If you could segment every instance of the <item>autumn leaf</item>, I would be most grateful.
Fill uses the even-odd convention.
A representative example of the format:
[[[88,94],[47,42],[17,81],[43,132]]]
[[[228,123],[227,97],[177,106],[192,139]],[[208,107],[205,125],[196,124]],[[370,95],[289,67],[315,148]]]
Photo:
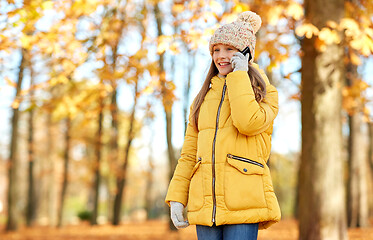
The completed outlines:
[[[177,42],[173,42],[170,47],[171,52],[176,55],[176,54],[180,54],[181,52],[181,50],[179,44]]]
[[[15,88],[17,87],[17,83],[13,82],[9,77],[5,77],[4,79],[6,83],[10,86],[11,86]]]
[[[327,28],[322,28],[320,32],[319,33],[319,39],[323,41],[328,45],[333,44],[338,44],[342,41],[341,40],[339,36],[337,31],[333,29]]]
[[[24,34],[23,33],[20,39],[21,43],[21,46],[26,49],[30,49],[30,48],[32,45],[32,37]]]
[[[182,13],[185,9],[183,5],[181,4],[175,4],[172,6],[172,10],[173,14],[178,14]]]
[[[339,28],[338,24],[334,21],[329,20],[329,21],[326,22],[326,25],[332,29],[338,29]]]
[[[295,31],[298,36],[301,37],[305,36],[305,37],[309,39],[313,37],[311,36],[317,36],[319,33],[319,31],[317,27],[310,23],[305,23],[297,27]]]
[[[353,52],[350,54],[350,59],[352,64],[357,66],[362,64],[362,62],[359,56]]]
[[[357,38],[353,39],[350,43],[350,45],[352,48],[357,50],[361,52],[363,55],[368,57],[369,56],[373,53],[373,40],[366,35],[365,34],[359,38]]]
[[[280,5],[278,5],[270,8],[268,12],[268,23],[271,25],[276,25],[281,16],[284,9],[284,7]]]
[[[289,98],[290,100],[294,100],[299,101],[301,100],[301,95],[299,91],[298,93],[292,94]]]
[[[250,9],[249,10],[249,5],[247,4],[242,3],[239,3],[235,4],[232,10],[234,11],[232,12],[239,13],[246,11],[249,11]]]
[[[345,29],[345,35],[351,37],[355,36],[360,35],[360,31],[358,23],[357,24],[356,20],[349,18],[343,18],[339,26],[341,29]]]
[[[12,108],[14,109],[18,109],[20,104],[20,101],[17,99],[13,101],[11,105]]]
[[[153,86],[149,85],[147,86],[142,90],[142,94],[149,95],[153,93],[155,89],[154,88]]]
[[[160,36],[158,39],[157,53],[160,54],[161,54],[166,51],[169,48],[170,44],[171,40],[172,42],[172,37],[170,36],[162,35],[164,36]]]
[[[53,8],[53,1],[44,1],[41,6],[42,6],[42,9],[45,10],[49,10]]]
[[[304,10],[301,4],[300,4],[296,2],[291,2],[287,8],[285,9],[285,13],[286,15],[291,17],[295,19],[296,20],[300,20],[304,15]]]

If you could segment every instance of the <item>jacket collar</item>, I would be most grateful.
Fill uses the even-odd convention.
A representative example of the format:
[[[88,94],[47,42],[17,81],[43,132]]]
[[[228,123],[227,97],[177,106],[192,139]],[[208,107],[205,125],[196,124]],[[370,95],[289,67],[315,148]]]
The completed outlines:
[[[219,89],[222,88],[225,82],[225,76],[219,75],[220,74],[216,75],[211,79],[211,88],[215,89]]]

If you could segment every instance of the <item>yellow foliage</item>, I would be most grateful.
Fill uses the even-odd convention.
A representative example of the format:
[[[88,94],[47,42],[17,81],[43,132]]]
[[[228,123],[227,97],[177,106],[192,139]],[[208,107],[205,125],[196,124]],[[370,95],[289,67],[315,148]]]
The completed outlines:
[[[48,10],[53,9],[53,4],[54,6],[53,1],[44,1],[41,6],[42,6],[43,11],[44,10]]]
[[[364,91],[370,87],[370,85],[366,82],[360,79],[356,79],[351,86],[347,86],[343,88],[342,93],[343,97],[343,101],[342,103],[343,107],[349,114],[353,114],[357,111],[363,111],[365,103],[367,102],[366,96],[364,95]]]
[[[363,113],[367,116],[369,116],[371,111],[370,110],[369,108],[365,107],[364,106]]]
[[[249,10],[249,6],[250,5],[246,4],[240,2],[236,4],[235,5],[232,10],[234,11],[232,12],[239,13],[246,11],[249,11],[250,9]]]
[[[350,46],[354,49],[359,50],[362,54],[366,56],[370,56],[373,51],[373,40],[366,35],[364,35],[359,38],[357,38],[353,39],[350,43]]]
[[[334,29],[338,28],[338,24],[334,21],[332,21],[330,20],[326,22],[326,25],[332,29]]]
[[[345,29],[345,35],[351,37],[356,36],[360,34],[360,28],[358,24],[355,19],[349,18],[344,18],[341,20],[340,27],[341,29]]]
[[[66,59],[62,59],[62,66],[63,68],[65,73],[71,73],[75,70],[77,66],[70,60]]]
[[[300,37],[306,36],[305,37],[310,39],[311,38],[315,35],[316,37],[319,33],[319,31],[317,27],[310,23],[304,23],[296,28],[295,33]]]
[[[163,35],[159,37],[158,40],[157,52],[158,54],[162,54],[164,52],[169,48],[170,44],[171,40],[172,42],[172,37],[170,36]]]
[[[20,104],[20,100],[18,98],[16,99],[12,102],[11,107],[14,109],[18,109]]]
[[[296,2],[291,2],[287,8],[285,9],[285,13],[286,15],[291,17],[295,19],[296,20],[301,20],[299,19],[303,18],[304,14],[302,5]]]
[[[365,34],[369,36],[369,37],[373,39],[373,29],[371,28],[365,28],[364,33],[365,31]]]
[[[160,42],[157,47],[157,53],[160,54],[164,53],[168,48],[169,47],[169,43],[167,42]]]
[[[154,91],[154,87],[150,85],[146,86],[144,90],[143,89],[142,94],[149,95],[153,93]]]
[[[170,47],[171,52],[174,54],[180,54],[181,52],[179,45],[177,42],[173,42]]]
[[[325,42],[325,44],[329,45],[330,44],[338,44],[342,41],[341,40],[339,36],[337,31],[326,27],[324,29],[323,27],[319,33],[319,39]]]
[[[271,7],[268,11],[268,23],[271,25],[276,25],[281,16],[283,12],[284,8],[282,5],[278,5]]]
[[[8,85],[13,87],[16,88],[17,87],[17,83],[13,82],[9,77],[5,77],[4,79]]]
[[[362,61],[361,61],[359,56],[353,52],[350,54],[350,59],[352,64],[357,66],[362,64]]]
[[[30,49],[30,48],[32,45],[31,40],[32,42],[32,37],[24,34],[23,33],[20,39],[22,48],[29,49]]]
[[[133,57],[135,57],[137,59],[141,59],[146,57],[148,53],[148,50],[144,49],[141,49],[137,51]]]
[[[188,9],[192,11],[196,10],[197,8],[198,10],[198,6],[199,7],[197,2],[195,1],[190,1],[188,5]]]
[[[50,86],[54,86],[58,84],[65,84],[69,82],[68,78],[66,76],[61,74],[62,75],[59,75],[56,77],[50,79],[49,82]]]
[[[178,14],[183,12],[185,9],[183,5],[181,4],[176,3],[176,5],[175,3],[172,7],[172,11],[174,14]]]

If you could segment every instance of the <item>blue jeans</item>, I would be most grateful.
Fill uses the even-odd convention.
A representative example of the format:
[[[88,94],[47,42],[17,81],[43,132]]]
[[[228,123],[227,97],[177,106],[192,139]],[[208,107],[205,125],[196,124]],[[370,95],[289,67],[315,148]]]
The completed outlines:
[[[234,224],[230,225],[212,226],[213,227],[198,225],[196,227],[198,240],[257,240],[258,230],[258,222],[253,224]]]

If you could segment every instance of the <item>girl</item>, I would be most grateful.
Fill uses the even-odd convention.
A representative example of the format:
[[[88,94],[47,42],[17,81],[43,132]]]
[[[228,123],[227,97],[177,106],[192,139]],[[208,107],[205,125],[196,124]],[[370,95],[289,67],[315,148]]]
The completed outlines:
[[[193,102],[181,155],[171,181],[165,201],[171,208],[171,218],[176,228],[183,228],[195,223],[198,239],[207,240],[218,240],[222,239],[235,240],[257,239],[258,229],[265,229],[280,219],[280,209],[274,192],[269,169],[266,163],[270,153],[273,122],[278,112],[278,95],[275,87],[270,84],[264,73],[253,61],[256,39],[255,34],[261,26],[261,18],[255,13],[249,11],[241,13],[236,21],[222,26],[213,35],[209,43],[209,47],[212,57],[212,62],[204,84]],[[184,206],[188,206],[188,222],[183,218]],[[250,52],[245,55],[241,53],[247,46]]]

